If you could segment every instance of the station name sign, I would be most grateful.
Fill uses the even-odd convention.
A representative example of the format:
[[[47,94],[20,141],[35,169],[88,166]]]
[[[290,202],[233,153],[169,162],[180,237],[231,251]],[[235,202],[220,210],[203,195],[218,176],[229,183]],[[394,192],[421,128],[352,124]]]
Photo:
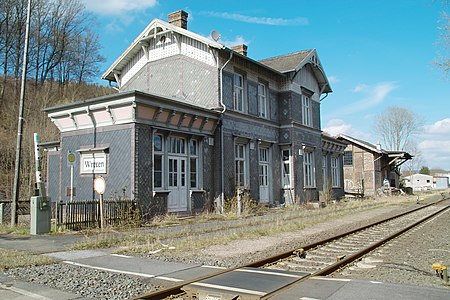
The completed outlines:
[[[82,153],[80,156],[80,174],[106,174],[107,172],[107,158],[106,153]]]

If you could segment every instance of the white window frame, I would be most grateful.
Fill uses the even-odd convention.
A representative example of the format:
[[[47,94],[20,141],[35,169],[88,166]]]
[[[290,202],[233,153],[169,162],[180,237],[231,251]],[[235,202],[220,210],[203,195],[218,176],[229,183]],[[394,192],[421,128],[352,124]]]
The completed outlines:
[[[233,92],[233,100],[234,110],[238,111],[243,112],[245,111],[244,102],[244,76],[240,74],[236,73],[235,72],[233,83],[234,87]]]
[[[316,186],[315,174],[314,161],[314,152],[312,151],[304,151],[303,164],[304,185],[305,188],[315,188]]]
[[[169,171],[169,159],[172,157],[179,157],[184,159],[185,163],[185,169],[181,171],[185,182],[185,186],[195,190],[197,189],[201,189],[203,180],[201,172],[201,154],[200,150],[201,140],[195,139],[196,138],[190,139],[180,136],[170,136],[166,137],[163,133],[155,133],[153,136],[153,166],[152,170],[153,176],[153,186],[154,190],[164,190],[168,188],[170,183],[169,180],[170,176]],[[155,178],[157,173],[161,173],[161,186],[156,186]],[[156,157],[160,158],[161,163],[160,170],[155,170]],[[155,141],[157,137],[160,139],[161,143],[160,147],[156,148]],[[192,176],[195,176],[195,186],[192,185]]]
[[[291,150],[289,149],[282,149],[281,152],[281,166],[282,170],[281,175],[281,180],[282,188],[286,189],[293,188],[292,175],[293,168],[292,167],[292,159]],[[284,159],[285,155],[284,154],[285,151],[287,154],[287,159]]]
[[[247,145],[242,143],[235,143],[235,183],[236,188],[247,188],[248,186],[248,164]],[[241,182],[241,175],[242,177],[242,181],[244,182]]]
[[[346,166],[353,166],[353,151],[349,150],[345,150],[347,151],[344,151],[344,156],[343,163],[344,161],[343,165]]]
[[[339,165],[339,161],[338,157],[334,156],[332,156],[331,159],[331,171],[332,183],[332,187],[336,187],[335,188],[340,186],[340,178]]]
[[[270,149],[265,147],[261,147],[260,149],[259,147],[259,168],[260,166],[259,173],[259,184],[264,186],[268,186],[269,184],[269,168],[270,163],[269,161]],[[267,168],[267,173],[263,172],[262,168]]]
[[[258,113],[259,117],[266,118],[268,118],[268,110],[267,91],[267,86],[263,83],[258,83]]]
[[[311,98],[305,95],[301,95],[302,107],[302,123],[303,125],[311,127],[312,125],[312,109],[311,104],[312,106],[311,99]]]
[[[328,189],[329,185],[328,178],[328,174],[327,157],[329,157],[325,154],[323,154],[322,157],[322,165],[323,183],[323,187],[324,191]]]
[[[153,186],[155,190],[159,189],[163,189],[165,185],[165,155],[164,153],[165,149],[164,145],[165,139],[161,134],[155,134],[153,137]],[[155,157],[160,157],[161,163],[161,169],[156,172],[160,172],[161,180],[161,185],[156,187],[155,182]],[[157,150],[155,146],[155,137],[159,137],[161,141],[161,148]]]
[[[198,175],[199,167],[199,141],[192,138],[189,142],[189,186],[191,189],[195,189],[199,187],[199,173]],[[193,177],[194,175],[195,185],[192,184]],[[193,164],[195,167],[194,171],[193,169]]]

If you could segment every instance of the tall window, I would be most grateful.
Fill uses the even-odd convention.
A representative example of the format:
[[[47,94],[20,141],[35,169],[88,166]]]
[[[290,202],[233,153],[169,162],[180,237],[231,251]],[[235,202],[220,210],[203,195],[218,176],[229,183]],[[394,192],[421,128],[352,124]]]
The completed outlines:
[[[246,157],[246,145],[242,144],[235,144],[235,173],[236,187],[243,187],[247,186],[247,182]]]
[[[197,172],[198,166],[198,141],[196,140],[191,140],[190,143],[189,147],[190,161],[190,187],[193,188],[197,188],[198,186],[197,181],[198,183],[198,176]]]
[[[302,104],[302,124],[306,126],[312,126],[312,115],[311,100],[308,96],[302,95],[301,94]]]
[[[268,116],[268,109],[267,100],[266,89],[266,85],[259,83],[258,86],[258,91],[259,111],[259,116],[263,118],[267,118]]]
[[[282,187],[285,188],[291,188],[291,166],[290,149],[283,149],[281,155],[282,153]]]
[[[331,157],[331,168],[332,182],[332,186],[335,187],[339,187],[340,183],[340,175],[338,165],[339,167],[339,161],[337,157]]]
[[[234,99],[234,108],[235,110],[243,112],[244,110],[244,85],[243,76],[239,74],[234,74],[234,91],[233,95]]]
[[[353,154],[352,156],[353,152],[351,151],[344,151],[344,166],[352,166],[353,164]]]
[[[322,165],[323,183],[323,188],[325,192],[328,188],[328,176],[327,159],[327,155],[324,154],[322,157]]]
[[[304,154],[304,159],[303,163],[304,171],[304,187],[309,188],[315,187],[315,182],[314,161],[314,154],[313,152],[305,151]]]
[[[153,179],[154,187],[155,189],[164,187],[163,186],[163,150],[164,152],[163,145],[163,137],[160,135],[155,135],[153,139],[154,151],[154,164]]]
[[[174,154],[184,154],[186,153],[185,146],[185,140],[182,138],[174,137],[170,137],[169,140],[169,153]]]
[[[259,174],[260,178],[260,186],[268,186],[268,182],[269,156],[269,149],[267,148],[259,148],[259,166],[260,170]]]

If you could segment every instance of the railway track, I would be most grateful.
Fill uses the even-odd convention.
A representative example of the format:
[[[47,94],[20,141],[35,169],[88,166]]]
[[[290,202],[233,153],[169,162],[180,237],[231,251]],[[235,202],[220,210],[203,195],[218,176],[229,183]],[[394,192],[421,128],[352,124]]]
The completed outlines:
[[[313,276],[325,276],[339,269],[416,226],[450,208],[449,206],[436,205],[448,199],[443,196],[443,200],[419,207],[415,209],[381,221],[309,245],[262,260],[250,263],[237,268],[220,271],[214,274],[193,280],[168,289],[142,295],[134,299],[233,299],[237,296],[241,299],[267,299],[278,294],[296,283],[304,281]],[[258,289],[251,288],[255,282],[266,282],[266,286]]]

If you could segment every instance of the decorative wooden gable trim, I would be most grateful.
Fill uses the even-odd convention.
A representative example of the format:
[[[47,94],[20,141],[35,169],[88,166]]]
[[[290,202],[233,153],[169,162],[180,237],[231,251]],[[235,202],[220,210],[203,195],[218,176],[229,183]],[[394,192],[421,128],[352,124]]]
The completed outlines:
[[[120,86],[124,84],[148,62],[179,54],[187,56],[196,59],[213,66],[217,66],[217,55],[210,48],[220,49],[224,49],[224,46],[207,38],[184,29],[161,20],[155,18],[147,27],[131,44],[109,68],[101,77],[109,81],[117,82]]]

